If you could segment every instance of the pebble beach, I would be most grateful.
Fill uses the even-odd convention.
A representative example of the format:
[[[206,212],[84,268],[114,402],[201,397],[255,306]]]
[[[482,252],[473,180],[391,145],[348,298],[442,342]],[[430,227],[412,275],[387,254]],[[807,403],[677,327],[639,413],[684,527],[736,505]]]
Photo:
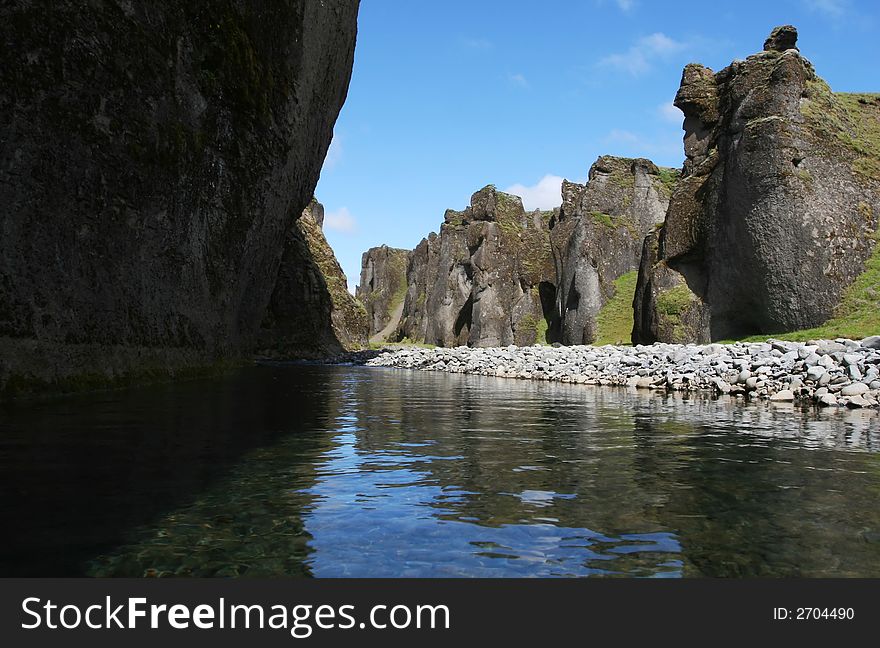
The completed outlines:
[[[555,381],[593,385],[622,386],[653,390],[684,391],[708,391],[740,398],[811,404],[823,407],[880,408],[880,335],[860,340],[839,339],[796,342],[774,340],[758,343],[691,345],[665,344],[626,346],[547,346],[480,348],[463,347],[447,348],[406,347],[389,349],[366,361],[366,365],[533,380]]]

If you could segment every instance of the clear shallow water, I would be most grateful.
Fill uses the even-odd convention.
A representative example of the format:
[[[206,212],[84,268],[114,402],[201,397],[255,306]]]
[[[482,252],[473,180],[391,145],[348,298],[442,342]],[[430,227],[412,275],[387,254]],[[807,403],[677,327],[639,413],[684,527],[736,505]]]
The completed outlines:
[[[805,412],[789,406],[741,405],[701,398],[684,399],[627,390],[386,369],[307,366],[261,366],[216,379],[0,407],[0,511],[8,529],[0,543],[0,575],[387,576],[880,576],[880,416],[867,412]]]

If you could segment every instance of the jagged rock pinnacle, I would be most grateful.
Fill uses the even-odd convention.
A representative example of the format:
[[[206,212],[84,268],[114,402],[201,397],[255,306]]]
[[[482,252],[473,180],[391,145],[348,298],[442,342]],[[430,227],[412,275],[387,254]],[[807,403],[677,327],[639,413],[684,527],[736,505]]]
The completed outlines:
[[[782,25],[774,28],[764,44],[763,49],[766,51],[777,51],[782,52],[791,49],[798,49],[796,45],[797,39],[797,29],[791,25]]]

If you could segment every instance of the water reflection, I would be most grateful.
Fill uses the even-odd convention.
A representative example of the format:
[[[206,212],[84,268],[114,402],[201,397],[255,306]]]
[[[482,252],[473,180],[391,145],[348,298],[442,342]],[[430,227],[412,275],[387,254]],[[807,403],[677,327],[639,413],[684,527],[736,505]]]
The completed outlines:
[[[144,405],[125,414],[129,424],[120,430],[100,399],[87,410],[67,408],[75,426],[101,438],[100,420],[121,437],[136,429],[167,439],[170,433],[238,447],[220,464],[191,452],[173,454],[175,496],[159,506],[141,506],[146,493],[161,492],[145,469],[147,487],[121,483],[118,498],[137,509],[77,568],[92,575],[533,576],[880,576],[880,417],[870,412],[815,412],[763,404],[744,406],[720,401],[580,386],[384,369],[278,366],[253,368],[227,380],[206,401],[223,410],[206,419],[205,384],[189,392],[174,390],[146,406],[144,390],[134,390],[126,402]],[[3,414],[4,435],[38,418],[48,436],[55,404],[34,411]],[[44,509],[45,527],[82,536],[75,514],[57,518]],[[204,472],[211,465],[211,477],[196,482],[185,476]],[[64,501],[78,511],[87,506],[71,496]],[[191,411],[185,430],[175,416]],[[20,470],[18,485],[35,475]],[[52,487],[70,486],[63,476]]]

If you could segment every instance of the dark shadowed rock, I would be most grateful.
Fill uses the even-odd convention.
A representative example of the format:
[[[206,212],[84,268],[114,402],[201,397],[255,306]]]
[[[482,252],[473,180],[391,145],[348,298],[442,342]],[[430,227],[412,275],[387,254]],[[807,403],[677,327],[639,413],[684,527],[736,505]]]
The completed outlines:
[[[116,0],[86,3],[70,0],[49,3],[21,0],[0,7],[0,42],[5,56],[0,71],[0,322],[0,387],[9,390],[49,384],[63,385],[163,375],[240,357],[252,348],[276,282],[282,252],[295,221],[311,198],[351,74],[358,2],[354,0],[251,2],[240,0],[135,3]]]
[[[313,199],[287,235],[280,268],[266,316],[261,326],[259,353],[265,357],[325,357],[361,347],[367,343],[368,331],[367,315],[361,303],[348,292],[346,277],[324,235],[316,217],[323,215],[323,206]]]
[[[407,280],[407,291],[405,297],[404,307],[399,325],[399,337],[422,342],[426,339],[428,322],[427,300],[429,283],[433,289],[433,283],[438,271],[439,251],[440,244],[439,237],[436,233],[432,232],[426,238],[421,241],[409,255],[406,274]]]
[[[763,52],[736,62],[716,74],[699,64],[686,66],[675,104],[685,113],[685,159],[682,178],[674,190],[662,230],[645,241],[635,302],[634,342],[703,342],[752,334],[767,334],[816,327],[831,317],[845,289],[862,273],[875,245],[880,207],[880,103],[877,95],[834,94],[794,47],[795,29],[786,27],[775,30]]]
[[[356,293],[357,297],[365,307],[369,323],[369,335],[377,341],[384,341],[398,329],[408,285],[406,275],[410,252],[402,249],[393,248],[384,245],[367,250],[362,257],[360,281]]]
[[[562,188],[563,201],[557,218],[552,221],[550,235],[555,266],[556,310],[551,338],[567,345],[593,343],[597,334],[597,314],[615,292],[614,281],[626,273],[638,269],[644,236],[656,225],[662,222],[668,203],[670,193],[679,174],[678,170],[660,169],[649,160],[602,156],[592,165],[586,186],[564,181]]]
[[[360,348],[366,345],[368,337],[368,320],[364,307],[348,290],[347,279],[318,222],[324,212],[323,205],[313,199],[286,237],[283,256],[275,286],[260,332],[259,353],[261,357],[306,358],[321,358]]]

